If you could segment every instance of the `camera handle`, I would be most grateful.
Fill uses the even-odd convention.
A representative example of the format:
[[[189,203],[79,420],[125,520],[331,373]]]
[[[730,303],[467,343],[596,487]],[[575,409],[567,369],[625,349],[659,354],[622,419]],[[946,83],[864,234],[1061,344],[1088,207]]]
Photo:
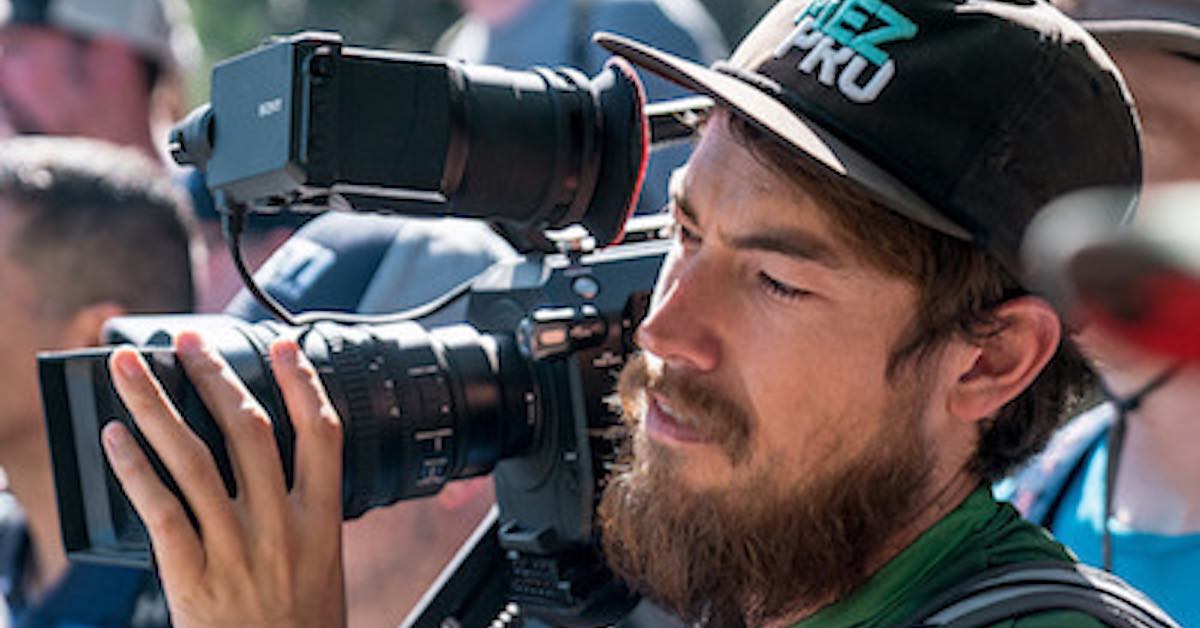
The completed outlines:
[[[504,550],[499,545],[498,507],[494,505],[401,624],[401,628],[467,628],[477,626],[508,626],[530,628],[548,628],[545,624],[533,618],[522,616],[519,607],[509,601],[508,583],[503,575],[508,567]],[[627,616],[613,628],[685,628],[682,622],[653,605],[644,601]]]
[[[405,628],[456,628],[474,626],[492,626],[497,619],[507,624],[520,613],[515,607],[509,608],[507,584],[502,576],[506,567],[505,554],[498,541],[499,522],[498,506],[493,506],[401,625]]]

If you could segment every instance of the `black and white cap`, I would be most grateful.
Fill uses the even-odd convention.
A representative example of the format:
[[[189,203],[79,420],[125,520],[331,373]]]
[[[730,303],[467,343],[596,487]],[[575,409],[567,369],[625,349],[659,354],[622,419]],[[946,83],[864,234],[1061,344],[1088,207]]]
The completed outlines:
[[[894,210],[939,231],[984,246],[1020,277],[1019,246],[1028,221],[1048,202],[1074,190],[1101,187],[1125,189],[1127,215],[1142,181],[1139,130],[1130,95],[1110,58],[1087,31],[1043,0],[782,0],[760,21],[728,60],[707,68],[619,36],[600,34],[596,40],[612,52],[714,100],[836,174],[870,192]]]

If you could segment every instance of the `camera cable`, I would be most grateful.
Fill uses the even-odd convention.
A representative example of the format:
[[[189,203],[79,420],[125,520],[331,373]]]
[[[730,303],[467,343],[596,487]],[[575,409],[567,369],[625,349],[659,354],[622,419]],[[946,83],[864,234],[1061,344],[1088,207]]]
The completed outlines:
[[[307,327],[322,321],[348,325],[394,323],[414,320],[435,314],[468,292],[477,279],[484,271],[468,278],[429,302],[401,312],[378,315],[365,315],[349,313],[316,311],[299,314],[292,313],[281,303],[260,287],[247,267],[241,249],[241,237],[245,227],[246,206],[239,204],[226,207],[221,213],[223,235],[236,270],[244,285],[253,298],[271,315],[291,327]]]

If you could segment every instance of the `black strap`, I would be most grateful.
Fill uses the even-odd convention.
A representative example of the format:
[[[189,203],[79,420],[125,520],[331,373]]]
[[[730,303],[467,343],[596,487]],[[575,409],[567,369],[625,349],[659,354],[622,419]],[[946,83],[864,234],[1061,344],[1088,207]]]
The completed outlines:
[[[937,597],[904,625],[913,628],[976,628],[1037,613],[1056,611],[1075,611],[1088,615],[1109,626],[1120,628],[1180,628],[1178,624],[1148,598],[1112,574],[1085,565],[1059,561],[1017,563],[988,570]]]
[[[1117,482],[1127,427],[1129,414],[1137,410],[1148,395],[1168,383],[1182,367],[1182,363],[1177,363],[1170,366],[1129,397],[1120,398],[1106,385],[1102,377],[1097,382],[1103,394],[1114,403],[1117,413],[1117,417],[1110,430],[1106,466],[1103,516],[1102,523],[1102,566],[1107,571],[1111,571],[1113,566],[1112,538],[1110,520],[1113,514]]]
[[[1109,430],[1105,474],[1104,497],[1102,517],[1102,533],[1101,546],[1102,560],[1101,565],[1104,570],[1112,572],[1113,566],[1113,547],[1110,521],[1114,511],[1117,482],[1128,423],[1128,416],[1127,411],[1121,404],[1117,404],[1118,410],[1117,418]]]

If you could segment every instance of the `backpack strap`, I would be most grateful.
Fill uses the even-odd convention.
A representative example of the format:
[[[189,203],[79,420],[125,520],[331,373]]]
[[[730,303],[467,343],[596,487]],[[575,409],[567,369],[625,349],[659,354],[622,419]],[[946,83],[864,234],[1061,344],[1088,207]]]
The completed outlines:
[[[23,587],[25,574],[25,568],[31,558],[32,545],[28,532],[25,514],[11,493],[4,491],[0,493],[0,594],[9,611],[15,613],[24,608],[26,604]]]
[[[1105,403],[1081,415],[1066,425],[1052,438],[1046,449],[1005,483],[1012,483],[1012,494],[1008,498],[1025,518],[1044,527],[1050,527],[1065,496],[1066,490],[1083,469],[1087,460],[1087,454],[1092,451],[1106,435],[1116,419],[1117,413],[1113,405]]]
[[[1082,564],[1060,561],[1034,561],[1002,566],[990,569],[943,593],[915,615],[916,619],[905,624],[911,628],[976,628],[1037,613],[1056,611],[1075,611],[1088,615],[1109,626],[1121,628],[1180,628],[1178,624],[1152,601],[1114,575]]]

